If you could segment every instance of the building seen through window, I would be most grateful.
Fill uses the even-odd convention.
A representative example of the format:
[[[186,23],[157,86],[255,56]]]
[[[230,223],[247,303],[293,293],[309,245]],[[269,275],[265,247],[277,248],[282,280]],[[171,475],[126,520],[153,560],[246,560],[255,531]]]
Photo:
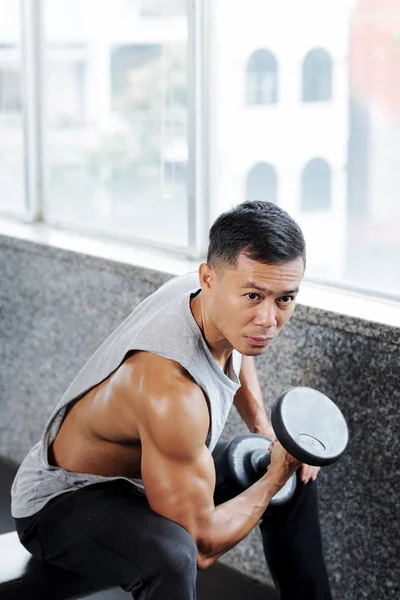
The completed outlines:
[[[178,3],[146,3],[149,12],[145,20],[141,10],[145,4],[138,0],[118,0],[99,3],[94,21],[90,2],[73,0],[74,12],[69,2],[57,0],[59,11],[52,0],[45,1],[45,45],[46,125],[47,183],[44,212],[46,220],[115,233],[119,235],[185,247],[187,243],[187,162],[188,158],[187,55],[187,31],[186,4],[172,23],[167,8],[178,7]],[[61,21],[60,6],[63,10]]]
[[[246,200],[251,201],[258,201],[256,200],[267,201],[277,203],[277,176],[275,168],[271,165],[266,163],[258,163],[252,167],[247,176],[246,185]]]
[[[273,104],[277,102],[277,84],[278,70],[277,61],[274,55],[265,49],[261,49],[254,52],[250,57],[247,64],[247,104],[252,105]]]
[[[307,276],[400,294],[399,250],[400,246],[400,117],[399,54],[400,0],[370,0],[276,3],[254,0],[247,5],[229,0],[209,1],[200,37],[197,25],[201,0],[101,0],[43,0],[42,46],[44,55],[43,82],[43,157],[32,157],[27,135],[25,102],[32,98],[33,78],[24,79],[21,32],[32,40],[33,25],[22,19],[20,0],[0,0],[0,209],[24,215],[29,198],[25,178],[29,165],[45,167],[45,187],[40,207],[45,221],[98,230],[188,251],[196,232],[207,230],[200,219],[211,221],[230,206],[246,199],[273,201],[293,215],[305,232],[309,250]]]
[[[24,134],[24,116],[25,92],[23,82],[21,39],[21,2],[17,0],[2,0],[0,4],[0,209],[16,216],[24,215],[26,208],[25,175],[28,158],[24,143],[26,138]]]
[[[302,83],[302,98],[304,102],[315,102],[330,101],[332,97],[332,59],[330,55],[326,50],[320,48],[316,48],[311,50],[306,56],[303,62]]]
[[[301,188],[302,192],[302,198],[301,207],[303,211],[329,210],[331,205],[331,170],[328,164],[324,159],[316,158],[308,162],[304,169],[302,176]]]
[[[86,118],[86,100],[87,96],[89,53],[87,45],[83,44],[48,44],[47,49],[46,82],[46,110],[50,121],[61,129],[78,127],[84,123]]]
[[[140,10],[141,16],[146,17],[146,16],[151,17],[185,15],[186,11],[187,0],[139,0],[140,4]]]
[[[22,110],[21,81],[20,73],[15,70],[0,68],[0,112],[19,112]]]

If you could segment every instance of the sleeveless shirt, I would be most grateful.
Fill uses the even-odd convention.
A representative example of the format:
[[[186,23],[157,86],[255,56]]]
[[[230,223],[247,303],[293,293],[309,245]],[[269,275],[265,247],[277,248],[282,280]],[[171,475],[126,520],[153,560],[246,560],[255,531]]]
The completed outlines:
[[[142,493],[146,493],[141,479],[132,479],[122,476],[107,477],[94,474],[73,472],[48,464],[48,449],[55,438],[70,403],[78,401],[89,391],[109,377],[124,361],[131,352],[137,350],[146,351],[180,363],[185,368],[205,394],[210,416],[210,424],[206,444],[211,453],[220,436],[232,405],[234,396],[240,386],[239,375],[242,354],[233,349],[227,375],[217,365],[192,314],[190,304],[191,299],[201,291],[197,272],[172,278],[138,305],[101,345],[89,359],[72,382],[51,414],[46,424],[40,441],[33,446],[19,467],[11,488],[11,510],[13,518],[21,518],[31,516],[40,510],[51,498],[68,491],[73,491],[88,485],[113,479],[127,479]]]

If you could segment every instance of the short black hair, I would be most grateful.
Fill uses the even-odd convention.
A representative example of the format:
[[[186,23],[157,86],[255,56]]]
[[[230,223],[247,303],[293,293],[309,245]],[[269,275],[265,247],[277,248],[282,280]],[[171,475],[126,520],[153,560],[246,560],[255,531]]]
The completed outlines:
[[[247,201],[240,204],[219,216],[211,227],[209,234],[209,244],[207,258],[207,264],[214,267],[220,264],[226,264],[235,269],[239,255],[243,252],[249,259],[268,264],[280,264],[292,261],[302,257],[305,269],[306,263],[306,246],[303,234],[298,224],[287,212],[273,203],[262,201]]]

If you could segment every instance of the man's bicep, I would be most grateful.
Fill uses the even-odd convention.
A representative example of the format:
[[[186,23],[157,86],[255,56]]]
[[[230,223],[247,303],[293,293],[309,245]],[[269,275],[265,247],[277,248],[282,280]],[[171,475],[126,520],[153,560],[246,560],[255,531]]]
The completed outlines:
[[[147,417],[147,426],[142,428],[141,436],[142,450],[142,479],[150,506],[157,513],[177,523],[186,529],[197,543],[214,510],[213,495],[215,484],[215,469],[211,454],[205,445],[209,422],[208,410],[205,399],[194,398],[181,401],[163,399],[162,410],[151,411]]]
[[[213,459],[206,446],[196,459],[194,457],[186,461],[179,460],[158,451],[150,452],[148,446],[144,449],[142,461],[142,476],[147,498],[152,509],[159,514],[177,523],[186,529],[197,543],[203,530],[211,516],[214,509],[213,496],[215,484],[215,472]]]

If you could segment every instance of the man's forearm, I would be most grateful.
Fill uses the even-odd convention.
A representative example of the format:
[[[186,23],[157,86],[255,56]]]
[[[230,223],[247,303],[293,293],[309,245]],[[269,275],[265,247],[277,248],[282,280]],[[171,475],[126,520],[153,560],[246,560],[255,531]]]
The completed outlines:
[[[262,394],[258,379],[255,365],[253,357],[242,356],[242,367],[240,373],[241,386],[236,393],[234,400],[234,404],[243,420],[251,432],[263,435],[270,438],[273,434],[273,430],[267,416],[263,402]]]
[[[272,497],[277,493],[284,483],[272,481],[272,476],[268,472],[256,483],[236,497],[216,507],[212,521],[212,526],[209,533],[205,532],[203,541],[199,550],[198,565],[199,569],[205,569],[212,565],[219,557],[235,546],[249,534],[251,530],[255,527],[265,511]]]

